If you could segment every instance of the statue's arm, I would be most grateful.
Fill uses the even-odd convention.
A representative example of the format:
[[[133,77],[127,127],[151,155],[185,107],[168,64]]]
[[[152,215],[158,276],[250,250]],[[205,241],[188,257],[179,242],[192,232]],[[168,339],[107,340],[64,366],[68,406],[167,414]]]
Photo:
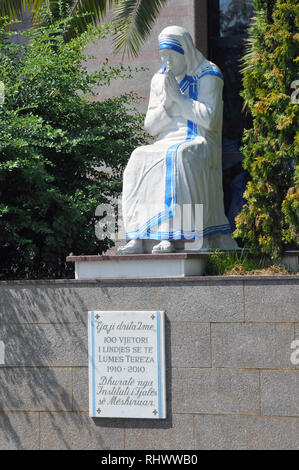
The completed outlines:
[[[149,104],[145,119],[144,126],[145,129],[150,135],[155,136],[157,135],[167,128],[167,126],[171,123],[172,119],[167,112],[165,105],[166,99],[164,91],[162,85],[163,76],[160,74],[156,74],[153,78],[151,84],[151,88],[150,95]]]
[[[183,116],[186,120],[190,120],[196,123],[200,126],[208,130],[212,130],[219,121],[219,113],[222,113],[222,98],[223,82],[221,78],[213,75],[206,75],[199,80],[200,83],[198,96],[198,100],[191,99],[184,96],[180,103]]]

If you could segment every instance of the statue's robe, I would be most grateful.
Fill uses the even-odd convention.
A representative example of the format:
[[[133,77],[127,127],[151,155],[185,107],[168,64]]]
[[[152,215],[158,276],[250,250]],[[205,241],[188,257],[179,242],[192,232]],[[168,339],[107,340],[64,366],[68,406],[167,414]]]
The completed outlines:
[[[182,93],[188,97],[181,116],[171,117],[162,105],[163,83],[163,72],[156,73],[152,79],[149,105],[145,121],[145,129],[158,139],[155,143],[137,148],[132,154],[124,173],[123,186],[123,216],[127,239],[180,240],[195,240],[210,235],[231,233],[231,229],[228,220],[224,214],[221,153],[223,102],[222,98],[223,78],[219,68],[211,62],[205,59],[192,76],[186,75],[179,85]],[[195,216],[196,204],[203,204],[203,222],[201,227]],[[182,224],[183,204],[192,208],[188,223]]]

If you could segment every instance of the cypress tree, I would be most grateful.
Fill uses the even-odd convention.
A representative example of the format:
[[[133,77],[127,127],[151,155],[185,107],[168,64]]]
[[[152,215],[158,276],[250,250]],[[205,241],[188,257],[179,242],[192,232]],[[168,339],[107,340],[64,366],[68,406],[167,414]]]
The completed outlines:
[[[295,88],[298,77],[297,67],[299,59],[297,55],[298,43],[299,3],[292,0],[254,0],[255,14],[250,25],[246,51],[242,61],[242,73],[243,89],[241,93],[244,100],[244,106],[248,108],[253,118],[253,128],[244,130],[242,150],[245,156],[244,167],[249,173],[251,178],[244,194],[247,201],[241,213],[237,216],[235,236],[242,238],[246,246],[256,253],[260,250],[274,257],[282,253],[285,248],[299,246],[299,164],[298,101]]]

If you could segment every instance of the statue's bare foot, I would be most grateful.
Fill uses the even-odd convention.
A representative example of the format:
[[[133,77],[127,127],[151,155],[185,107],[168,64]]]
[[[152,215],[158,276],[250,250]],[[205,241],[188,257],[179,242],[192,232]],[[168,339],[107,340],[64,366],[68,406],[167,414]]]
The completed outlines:
[[[166,253],[171,253],[175,251],[174,245],[173,242],[167,240],[163,240],[158,244],[154,246],[152,252],[153,254]]]
[[[130,240],[126,245],[118,247],[117,253],[118,255],[135,254],[141,254],[144,252],[143,247],[143,241],[139,239],[132,239],[134,240]]]

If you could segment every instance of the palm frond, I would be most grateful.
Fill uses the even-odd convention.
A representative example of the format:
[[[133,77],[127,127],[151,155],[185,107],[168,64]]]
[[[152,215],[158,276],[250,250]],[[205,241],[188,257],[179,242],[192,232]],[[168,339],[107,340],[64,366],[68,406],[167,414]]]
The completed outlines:
[[[137,56],[141,45],[145,40],[149,34],[152,26],[156,20],[162,7],[167,3],[167,0],[122,0],[117,3],[114,19],[118,22],[123,22],[114,40],[115,52],[119,52],[121,49],[130,56]]]
[[[169,0],[74,0],[72,7],[71,12],[73,18],[69,25],[69,29],[66,35],[66,41],[77,35],[84,32],[90,24],[97,24],[102,21],[109,9],[116,6],[114,18],[120,26],[114,40],[115,53],[122,49],[130,56],[137,56],[141,45],[145,40],[149,34],[153,25],[156,20],[161,9]],[[0,16],[7,16],[12,19],[17,18],[22,18],[25,9],[31,9],[34,19],[37,19],[42,6],[46,5],[50,11],[57,0],[0,0]]]
[[[75,0],[72,7],[72,14],[77,13],[79,13],[94,12],[97,18],[100,20],[106,15],[108,8],[112,8],[113,4],[117,3],[117,0]]]
[[[33,17],[36,17],[42,6],[46,5],[49,10],[50,8],[50,4],[52,0],[0,0],[0,16],[8,16],[12,20],[19,19],[23,18],[23,15],[26,10],[28,10],[33,13]]]
[[[30,0],[32,1],[27,1],[28,4],[31,4],[34,15],[37,15],[44,3],[48,9],[49,11],[51,7],[50,4],[53,3],[52,0]]]
[[[18,18],[22,18],[23,13],[25,8],[25,4],[28,3],[24,0],[0,0],[0,17],[4,17],[6,16],[13,20]]]
[[[103,20],[107,12],[118,0],[76,0],[72,7],[71,13],[73,17],[72,22],[71,20],[69,31],[67,35],[67,39],[69,39],[79,33],[79,34],[84,32],[89,24],[92,24],[96,25]],[[92,13],[92,15],[85,15],[88,13]],[[86,16],[77,16],[82,14]]]

